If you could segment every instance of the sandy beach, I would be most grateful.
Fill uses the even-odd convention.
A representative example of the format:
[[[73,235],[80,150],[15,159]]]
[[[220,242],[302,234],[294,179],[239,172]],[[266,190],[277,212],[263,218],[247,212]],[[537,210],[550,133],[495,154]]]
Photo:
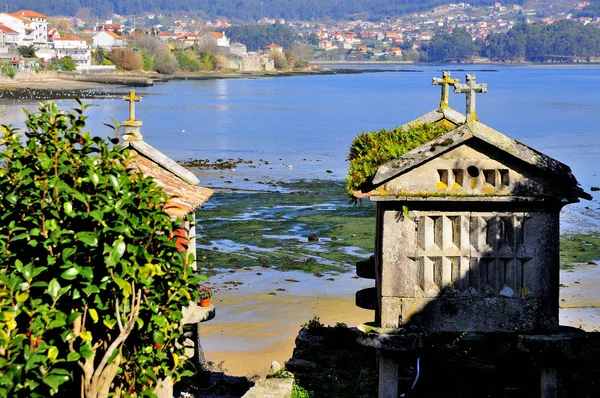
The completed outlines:
[[[352,326],[373,320],[373,312],[356,307],[354,301],[354,293],[362,288],[372,286],[374,281],[354,279],[352,274],[335,275],[318,278],[310,274],[299,272],[283,272],[267,269],[258,268],[251,271],[239,270],[234,273],[225,273],[211,278],[211,283],[217,290],[212,300],[218,312],[215,318],[201,326],[201,342],[206,359],[226,370],[228,374],[241,376],[266,375],[274,359],[282,365],[292,356],[295,338],[302,325],[317,315],[323,324],[334,325],[339,322]],[[244,283],[233,288],[232,281]]]

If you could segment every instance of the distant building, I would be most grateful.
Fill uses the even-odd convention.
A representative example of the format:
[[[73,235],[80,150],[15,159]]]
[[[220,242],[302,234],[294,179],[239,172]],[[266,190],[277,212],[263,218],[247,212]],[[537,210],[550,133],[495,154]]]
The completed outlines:
[[[222,55],[226,55],[226,56],[230,54],[230,41],[224,33],[216,32],[207,32],[202,35],[197,39],[197,43],[200,48],[204,48],[208,49],[216,54]]]
[[[12,14],[0,13],[0,24],[4,25],[14,31],[18,33],[17,45],[29,45],[33,44],[38,45],[47,44],[48,40],[47,31],[47,18],[46,16],[30,10],[23,10]]]
[[[122,37],[111,31],[101,31],[93,37],[93,48],[101,47],[106,50],[110,50],[114,47],[121,47],[126,43]]]
[[[244,44],[237,42],[230,45],[230,54],[236,56],[243,57],[247,55],[247,48]]]
[[[54,40],[54,46],[56,51],[56,55],[58,59],[68,56],[74,60],[77,66],[84,65],[91,65],[91,50],[85,40],[82,39],[74,35],[67,35],[67,36]]]
[[[284,52],[283,51],[283,47],[274,43],[271,43],[271,44],[265,47],[265,49],[267,52],[274,51],[280,53]]]
[[[167,42],[171,40],[175,40],[177,39],[177,35],[167,31],[162,31],[158,32],[158,38],[162,41]]]
[[[48,17],[32,10],[21,10],[11,14],[11,15],[24,21],[24,31],[23,42],[29,44],[47,44],[48,40],[47,34],[48,26]]]
[[[216,32],[207,32],[200,36],[198,40],[198,45],[201,47],[208,47],[210,48],[223,47],[230,48],[230,41],[224,33]]]
[[[0,25],[0,54],[5,54],[9,52],[9,49],[14,48],[18,45],[19,33],[4,25]]]

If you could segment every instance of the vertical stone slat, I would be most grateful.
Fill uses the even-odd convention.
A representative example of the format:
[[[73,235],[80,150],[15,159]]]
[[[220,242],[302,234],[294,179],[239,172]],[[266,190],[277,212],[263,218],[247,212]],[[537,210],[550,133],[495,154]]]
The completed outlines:
[[[432,264],[433,278],[433,282],[439,291],[442,289],[444,285],[443,282],[444,278],[443,274],[444,270],[443,261],[443,257],[431,257]]]
[[[427,249],[426,248],[426,241],[425,237],[426,231],[426,221],[427,217],[423,216],[418,216],[416,223],[416,235],[417,241],[416,239],[418,249],[423,250]]]
[[[469,262],[469,287],[473,287],[477,291],[481,291],[481,275],[479,263],[480,262],[478,258],[471,258]]]

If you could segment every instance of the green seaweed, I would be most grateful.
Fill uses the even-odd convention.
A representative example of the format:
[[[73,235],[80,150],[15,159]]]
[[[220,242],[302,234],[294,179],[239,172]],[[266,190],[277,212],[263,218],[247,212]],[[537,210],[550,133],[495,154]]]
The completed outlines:
[[[375,205],[369,202],[361,206],[354,206],[348,202],[341,182],[325,181],[300,181],[278,185],[287,191],[282,192],[216,193],[208,204],[197,213],[199,244],[205,246],[198,249],[199,266],[210,268],[241,268],[257,266],[272,267],[282,270],[300,270],[308,273],[345,272],[352,270],[355,263],[369,256],[373,252],[375,227]],[[317,242],[308,242],[308,235],[316,234],[319,238]]]
[[[586,263],[600,260],[600,237],[596,235],[572,234],[561,236],[560,245],[560,263],[562,268],[569,268],[578,263]]]

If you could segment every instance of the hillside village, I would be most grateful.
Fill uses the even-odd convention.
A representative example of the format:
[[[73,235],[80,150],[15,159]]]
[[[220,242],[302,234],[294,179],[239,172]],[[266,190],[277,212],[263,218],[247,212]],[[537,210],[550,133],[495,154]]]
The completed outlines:
[[[134,17],[114,14],[111,19],[102,21],[97,18],[47,16],[33,10],[22,10],[10,13],[0,13],[0,60],[21,72],[70,57],[79,71],[93,69],[95,64],[99,66],[111,66],[102,55],[118,48],[128,48],[139,52],[139,43],[144,36],[152,36],[172,50],[194,47],[220,57],[219,68],[243,71],[267,71],[294,65],[294,59],[278,63],[276,56],[286,51],[296,52],[295,58],[310,61],[418,61],[420,52],[437,34],[452,32],[458,28],[463,29],[476,41],[484,42],[490,34],[506,33],[517,24],[531,24],[537,22],[552,24],[561,20],[575,21],[582,25],[599,26],[600,18],[578,15],[589,6],[589,2],[577,2],[569,12],[555,12],[551,9],[527,9],[515,4],[507,6],[498,2],[489,7],[474,7],[465,2],[441,6],[432,10],[379,21],[354,20],[322,22],[288,21],[281,18],[262,18],[254,24],[259,26],[280,25],[292,30],[296,38],[284,48],[281,43],[273,43],[249,50],[247,44],[227,37],[227,31],[233,27],[247,24],[233,23],[227,19],[202,20],[185,15],[170,15],[151,13]],[[35,56],[28,56],[18,49],[26,46],[34,46]],[[100,57],[92,56],[99,51]]]

